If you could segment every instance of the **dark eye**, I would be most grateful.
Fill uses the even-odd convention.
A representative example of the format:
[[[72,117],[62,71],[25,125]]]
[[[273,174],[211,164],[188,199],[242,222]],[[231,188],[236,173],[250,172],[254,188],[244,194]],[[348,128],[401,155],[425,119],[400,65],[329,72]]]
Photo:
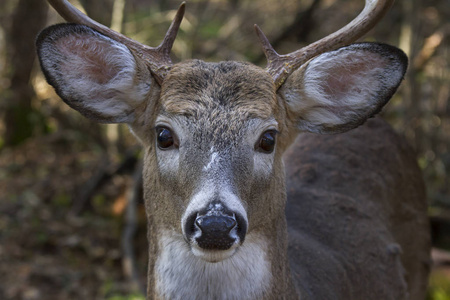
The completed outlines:
[[[168,128],[162,127],[158,127],[156,128],[157,138],[157,143],[159,148],[162,149],[166,149],[171,148],[174,144],[174,138],[172,133]]]
[[[267,130],[269,131],[264,132],[261,137],[257,146],[257,150],[261,152],[268,153],[272,153],[274,149],[276,140],[276,131],[272,130]]]

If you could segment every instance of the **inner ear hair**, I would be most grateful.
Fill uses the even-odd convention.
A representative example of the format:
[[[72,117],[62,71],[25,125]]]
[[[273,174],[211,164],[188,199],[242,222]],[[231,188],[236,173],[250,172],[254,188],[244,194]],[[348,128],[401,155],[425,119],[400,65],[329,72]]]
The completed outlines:
[[[402,80],[407,68],[407,59],[405,54],[397,48],[388,45],[376,43],[358,43],[322,54],[311,60],[292,74],[278,92],[285,101],[291,114],[295,118],[294,122],[300,130],[321,133],[338,133],[347,131],[362,124],[369,118],[377,114],[393,95]]]
[[[134,118],[134,109],[145,100],[149,92],[151,79],[150,71],[135,56],[125,45],[105,36],[86,26],[73,24],[61,24],[49,27],[40,34],[37,40],[37,47],[41,65],[47,80],[55,89],[58,95],[70,106],[88,118],[105,123],[133,122]]]

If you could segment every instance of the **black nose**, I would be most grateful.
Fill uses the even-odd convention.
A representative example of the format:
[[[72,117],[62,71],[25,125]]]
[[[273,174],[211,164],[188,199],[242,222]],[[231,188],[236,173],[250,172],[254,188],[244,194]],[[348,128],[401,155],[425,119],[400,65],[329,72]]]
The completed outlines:
[[[208,250],[226,250],[230,248],[236,240],[236,235],[232,235],[231,232],[237,225],[237,221],[234,217],[225,215],[213,215],[209,216],[201,216],[196,218],[195,223],[201,231],[201,235],[196,240],[198,245],[202,248]]]

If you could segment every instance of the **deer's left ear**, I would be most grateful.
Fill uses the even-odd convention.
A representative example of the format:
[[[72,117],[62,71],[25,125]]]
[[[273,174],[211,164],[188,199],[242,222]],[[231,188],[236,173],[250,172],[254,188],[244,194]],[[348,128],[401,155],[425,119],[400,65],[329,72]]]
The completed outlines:
[[[292,74],[278,91],[279,95],[285,100],[291,117],[300,130],[321,133],[337,133],[346,131],[361,125],[370,117],[378,113],[392,96],[402,80],[407,68],[407,57],[400,49],[388,45],[372,43],[355,44],[322,54],[307,63]]]

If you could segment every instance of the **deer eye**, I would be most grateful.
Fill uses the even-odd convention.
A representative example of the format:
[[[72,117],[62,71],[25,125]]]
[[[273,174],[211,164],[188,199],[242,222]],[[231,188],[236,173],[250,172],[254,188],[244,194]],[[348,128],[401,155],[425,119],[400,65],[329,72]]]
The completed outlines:
[[[256,148],[261,152],[266,153],[272,153],[274,149],[276,141],[276,131],[274,130],[268,130],[262,134]]]
[[[164,150],[173,147],[175,143],[173,135],[170,129],[169,129],[165,127],[158,127],[156,128],[157,138],[157,143],[159,148]]]

